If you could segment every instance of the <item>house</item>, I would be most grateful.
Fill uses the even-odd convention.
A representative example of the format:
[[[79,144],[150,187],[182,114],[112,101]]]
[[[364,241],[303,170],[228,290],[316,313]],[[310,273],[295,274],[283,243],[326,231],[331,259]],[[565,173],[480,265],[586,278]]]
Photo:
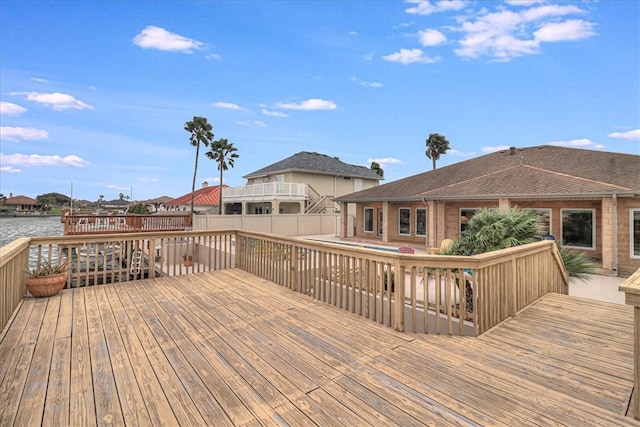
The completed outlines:
[[[300,152],[291,156],[244,176],[247,181],[245,186],[224,189],[222,197],[227,213],[262,214],[319,213],[333,213],[338,208],[332,198],[377,186],[382,177],[367,167],[347,164],[334,157],[313,152]]]
[[[149,211],[150,212],[154,213],[167,210],[165,204],[174,198],[167,196],[162,196],[156,198],[147,200],[140,203],[144,203]],[[190,206],[190,192],[189,194],[189,208]]]
[[[476,211],[484,207],[504,209],[515,206],[540,212],[549,233],[569,246],[583,250],[607,271],[635,271],[640,265],[640,156],[636,155],[550,146],[511,148],[412,176],[369,189],[338,197],[336,201],[344,205],[355,204],[355,231],[347,230],[348,218],[342,213],[340,236],[347,236],[352,233],[359,238],[373,241],[396,242],[437,247],[443,239],[456,238]]]
[[[202,187],[194,192],[194,212],[204,213],[205,212],[217,214],[219,210],[220,196],[220,186],[209,186],[207,181],[202,183]],[[167,212],[190,212],[191,206],[191,191],[189,193],[174,199],[164,202],[164,207]],[[226,185],[224,188],[228,188]]]
[[[38,201],[23,195],[13,196],[11,193],[9,197],[0,201],[0,210],[5,214],[16,216],[17,215],[26,215],[30,214],[39,213],[38,208],[37,210]]]

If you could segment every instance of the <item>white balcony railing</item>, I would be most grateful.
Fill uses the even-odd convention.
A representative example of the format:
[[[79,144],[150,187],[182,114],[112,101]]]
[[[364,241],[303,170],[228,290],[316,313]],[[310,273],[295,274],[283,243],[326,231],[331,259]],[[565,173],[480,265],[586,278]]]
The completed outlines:
[[[222,194],[223,202],[259,201],[278,200],[296,200],[301,201],[307,199],[307,185],[303,183],[271,182],[265,183],[234,187],[224,188]]]

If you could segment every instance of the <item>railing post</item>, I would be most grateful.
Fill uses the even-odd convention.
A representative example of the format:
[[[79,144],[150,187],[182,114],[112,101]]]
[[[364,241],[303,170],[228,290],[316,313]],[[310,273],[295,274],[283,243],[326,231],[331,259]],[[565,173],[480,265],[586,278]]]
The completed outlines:
[[[402,267],[398,258],[394,264],[394,268],[395,272],[392,277],[389,273],[389,282],[388,286],[391,286],[392,280],[395,282],[393,286],[394,288],[395,299],[394,310],[394,324],[393,326],[396,331],[404,332],[405,328],[404,322],[405,314],[405,269],[403,265]]]
[[[634,324],[633,328],[634,344],[634,387],[633,400],[631,403],[635,419],[640,421],[640,269],[639,269],[619,287],[619,291],[625,292],[625,300],[626,304],[634,306]]]
[[[301,291],[298,287],[298,277],[297,273],[298,269],[298,245],[294,244],[291,244],[290,249],[290,279],[289,277],[290,288],[295,291]]]

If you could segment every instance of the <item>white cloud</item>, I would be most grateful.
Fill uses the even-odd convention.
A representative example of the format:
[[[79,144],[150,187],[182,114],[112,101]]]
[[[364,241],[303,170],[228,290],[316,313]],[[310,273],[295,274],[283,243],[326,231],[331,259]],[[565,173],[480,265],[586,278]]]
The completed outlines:
[[[54,110],[75,109],[79,110],[90,109],[94,109],[94,107],[77,99],[69,94],[57,93],[21,92],[13,92],[9,94],[11,95],[25,96],[27,100],[33,101],[50,107]]]
[[[81,167],[88,166],[89,162],[75,155],[64,156],[64,157],[57,155],[43,155],[33,154],[29,155],[21,154],[16,154],[6,155],[2,154],[1,157],[3,164],[11,166],[66,166]]]
[[[4,101],[0,101],[0,115],[13,116],[17,116],[27,111],[24,107],[13,103]]]
[[[379,82],[371,82],[362,80],[354,76],[353,76],[349,79],[358,85],[365,87],[379,88],[383,88],[383,84]]]
[[[219,101],[214,103],[213,102],[212,106],[218,108],[234,110],[239,111],[245,111],[245,109],[234,103],[231,103]]]
[[[549,145],[578,148],[583,148],[600,149],[604,148],[604,145],[596,143],[586,138],[578,139],[563,141],[552,141],[548,142]]]
[[[310,99],[297,103],[290,103],[280,102],[276,103],[277,108],[296,110],[304,110],[308,111],[313,110],[333,110],[337,108],[337,104],[335,102],[321,99]]]
[[[374,57],[374,54],[372,53],[367,53],[362,56],[363,60],[367,61],[371,61]]]
[[[458,11],[464,8],[468,3],[468,1],[460,0],[449,0],[433,1],[433,2],[426,0],[407,0],[407,2],[417,4],[416,6],[406,9],[406,13],[421,15],[428,15],[433,13],[451,11]]]
[[[530,6],[537,3],[543,3],[547,0],[505,0],[505,4],[506,3],[513,6]]]
[[[441,32],[435,29],[427,29],[418,32],[418,38],[421,44],[426,47],[430,46],[434,46],[445,43],[447,40],[446,36]]]
[[[221,59],[220,55],[211,53],[213,54],[211,54],[205,55],[205,58],[209,60],[219,60]]]
[[[254,120],[252,121],[236,121],[236,124],[243,126],[251,126],[264,127],[268,127],[265,123],[259,120]]]
[[[634,129],[636,130],[632,130],[624,132],[615,132],[608,135],[609,137],[616,138],[635,140],[640,140],[640,129]]]
[[[470,152],[466,153],[458,150],[456,149],[449,149],[446,154],[451,155],[463,157],[467,157],[475,155],[475,153],[474,152]]]
[[[377,162],[380,166],[394,164],[399,164],[404,163],[400,160],[392,157],[387,157],[383,158],[371,158],[367,160],[367,161],[369,165],[373,162]]]
[[[133,43],[144,49],[155,49],[172,52],[193,53],[194,50],[202,49],[207,47],[205,43],[170,32],[163,28],[151,25],[145,28],[133,38]]]
[[[0,129],[0,139],[9,141],[32,140],[39,140],[48,139],[48,135],[47,131],[33,128],[15,127],[10,127],[2,126]]]
[[[459,41],[459,47],[453,51],[459,56],[465,58],[479,58],[485,56],[492,57],[499,61],[508,61],[512,58],[539,53],[542,43],[581,40],[594,35],[594,23],[579,19],[563,19],[570,15],[581,15],[587,12],[574,5],[543,5],[515,11],[500,7],[496,12],[488,12],[484,9],[472,18],[461,18],[461,25],[454,29],[464,34]]]
[[[504,145],[499,145],[495,146],[483,146],[480,150],[484,153],[490,153],[505,150],[509,149],[511,147]]]
[[[426,55],[421,49],[404,49],[404,48],[399,51],[389,55],[383,56],[383,59],[390,62],[397,62],[405,65],[415,63],[435,63],[441,60],[439,56],[434,57],[430,57]]]
[[[358,32],[354,31],[350,31],[349,30],[348,35],[353,36],[357,36],[358,34]]]
[[[21,173],[22,171],[21,169],[15,168],[11,166],[2,166],[1,168],[0,166],[0,171],[6,173]],[[0,156],[1,158],[1,154]]]
[[[269,116],[278,117],[288,117],[289,115],[283,112],[277,111],[271,111],[263,108],[262,110],[262,114]]]
[[[584,20],[567,20],[567,21],[556,23],[548,23],[544,25],[538,30],[533,33],[536,40],[543,42],[572,41],[584,39],[592,36],[596,33],[592,30],[595,24]]]
[[[31,80],[34,81],[41,83],[49,83],[49,81],[45,79],[35,77],[31,77]]]

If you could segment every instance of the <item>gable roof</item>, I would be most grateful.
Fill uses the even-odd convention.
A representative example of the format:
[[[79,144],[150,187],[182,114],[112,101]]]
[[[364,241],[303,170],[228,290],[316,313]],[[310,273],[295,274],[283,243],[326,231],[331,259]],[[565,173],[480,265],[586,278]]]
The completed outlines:
[[[305,152],[303,151],[244,176],[243,178],[248,179],[277,173],[292,172],[311,172],[319,174],[376,180],[384,179],[367,167],[348,164],[341,161],[337,158],[326,155],[313,152]]]
[[[194,192],[194,206],[218,206],[220,201],[220,185],[216,186],[209,186],[199,189]],[[164,203],[165,206],[172,206],[191,205],[191,192]],[[224,188],[228,188],[228,186],[224,184]]]
[[[358,192],[336,198],[339,202],[434,200],[449,200],[464,199],[469,200],[494,199],[499,197],[518,198],[544,198],[597,197],[614,194],[623,195],[640,195],[640,156],[635,155],[543,145],[541,146],[503,150],[409,177]]]

